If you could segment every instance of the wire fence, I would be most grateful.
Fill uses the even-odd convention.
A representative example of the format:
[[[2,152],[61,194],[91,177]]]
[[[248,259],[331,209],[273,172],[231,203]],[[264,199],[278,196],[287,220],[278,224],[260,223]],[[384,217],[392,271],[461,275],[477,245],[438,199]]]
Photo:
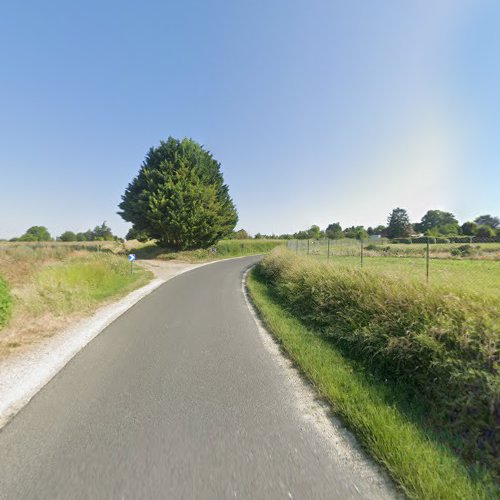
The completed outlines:
[[[394,242],[385,239],[375,240],[358,240],[345,238],[336,240],[331,239],[311,240],[288,240],[287,247],[290,251],[338,266],[363,269],[387,274],[402,279],[411,279],[435,285],[444,285],[470,290],[485,296],[500,298],[500,242],[471,243],[433,243],[431,239],[410,244]]]

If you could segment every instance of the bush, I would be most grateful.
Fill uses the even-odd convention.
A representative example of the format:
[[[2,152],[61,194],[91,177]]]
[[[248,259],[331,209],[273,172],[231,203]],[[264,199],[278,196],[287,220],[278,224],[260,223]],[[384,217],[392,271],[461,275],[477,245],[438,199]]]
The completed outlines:
[[[436,237],[430,236],[422,236],[424,237],[413,238],[412,241],[414,243],[427,243],[428,240],[430,244],[435,244],[436,242]]]
[[[442,244],[449,244],[450,242],[451,241],[447,238],[440,237],[436,237],[435,239],[435,243]]]
[[[440,287],[429,287],[419,283],[355,269],[344,269],[315,262],[288,252],[273,252],[258,267],[278,298],[292,313],[329,338],[348,355],[359,360],[369,369],[383,379],[390,379],[403,387],[409,398],[418,401],[428,412],[435,427],[456,437],[456,450],[470,463],[485,463],[500,474],[498,440],[498,432],[500,421],[500,385],[498,359],[498,340],[500,333],[500,305],[496,299],[482,297],[463,290]]]
[[[464,245],[462,245],[458,247],[451,250],[451,255],[455,256],[464,257],[472,256],[472,255],[476,254],[477,250],[474,249],[472,245],[468,244]]]
[[[477,227],[476,236],[479,238],[491,238],[495,237],[496,233],[495,233],[494,229],[489,226],[485,225],[484,225]]]
[[[5,326],[8,322],[10,318],[12,309],[12,299],[9,288],[5,280],[0,277],[0,329]]]
[[[412,239],[410,238],[396,238],[391,240],[392,243],[407,244],[412,244]]]

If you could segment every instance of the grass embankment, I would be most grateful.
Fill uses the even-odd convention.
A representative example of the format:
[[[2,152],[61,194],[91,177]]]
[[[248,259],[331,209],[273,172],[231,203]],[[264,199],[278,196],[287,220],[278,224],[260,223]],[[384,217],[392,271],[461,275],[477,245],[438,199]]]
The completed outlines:
[[[14,303],[11,322],[0,332],[0,354],[6,354],[13,349],[21,347],[45,337],[66,326],[70,322],[92,313],[102,304],[125,295],[129,292],[147,283],[151,277],[150,273],[136,267],[133,274],[130,274],[130,265],[125,257],[103,252],[74,251],[70,246],[53,246],[45,247],[17,246],[0,250],[0,265],[11,287]]]
[[[265,321],[293,358],[377,459],[385,465],[409,496],[417,498],[491,498],[499,495],[491,476],[498,476],[498,430],[499,407],[498,342],[500,323],[498,301],[478,297],[462,291],[407,283],[374,273],[351,269],[339,269],[285,252],[273,252],[249,277],[249,290]]]
[[[215,260],[268,253],[276,247],[286,245],[286,241],[282,240],[260,240],[249,239],[245,240],[220,240],[214,247],[207,249],[200,249],[184,251],[170,251],[151,244],[135,248],[131,247],[138,257],[144,259],[153,258],[165,260],[176,260],[193,263],[210,261]]]

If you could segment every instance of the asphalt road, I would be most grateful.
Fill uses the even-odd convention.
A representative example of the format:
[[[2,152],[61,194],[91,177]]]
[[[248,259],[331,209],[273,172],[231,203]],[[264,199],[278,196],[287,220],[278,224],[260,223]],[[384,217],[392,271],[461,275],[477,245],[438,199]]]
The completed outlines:
[[[230,498],[340,498],[372,498],[380,494],[336,458],[322,433],[302,416],[284,379],[285,375],[263,344],[241,289],[242,271],[258,259],[252,257],[217,263],[188,272],[169,281],[124,314],[86,347],[0,432],[0,497],[6,499],[49,499]]]

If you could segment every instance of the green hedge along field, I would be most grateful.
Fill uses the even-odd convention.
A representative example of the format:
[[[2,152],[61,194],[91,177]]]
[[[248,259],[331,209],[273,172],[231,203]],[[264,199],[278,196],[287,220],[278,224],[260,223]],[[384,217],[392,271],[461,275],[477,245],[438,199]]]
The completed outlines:
[[[146,245],[132,250],[137,254],[138,258],[155,258],[165,260],[177,260],[189,262],[203,262],[213,260],[253,255],[268,253],[275,248],[279,246],[286,246],[286,240],[275,240],[235,239],[233,240],[222,240],[212,247],[207,249],[201,249],[175,252],[160,248],[153,244]]]
[[[328,339],[349,357],[358,361],[381,380],[397,385],[405,393],[410,406],[420,407],[428,426],[471,466],[484,466],[500,478],[499,442],[500,406],[499,346],[500,330],[500,301],[491,297],[483,297],[460,288],[426,285],[377,273],[328,265],[285,251],[275,251],[259,264],[258,271],[278,299],[293,315]]]

